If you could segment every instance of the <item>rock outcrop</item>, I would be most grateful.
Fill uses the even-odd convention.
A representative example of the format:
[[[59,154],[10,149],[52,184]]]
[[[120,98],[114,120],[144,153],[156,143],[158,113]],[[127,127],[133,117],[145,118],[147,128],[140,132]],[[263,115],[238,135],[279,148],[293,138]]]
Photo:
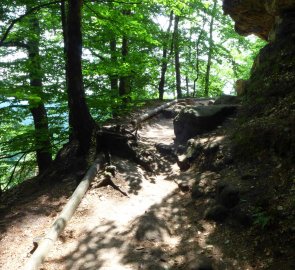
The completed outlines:
[[[175,142],[178,144],[184,144],[188,140],[196,136],[210,131],[216,128],[229,116],[235,113],[237,109],[237,105],[213,105],[211,106],[188,106],[182,110],[174,119],[174,132],[176,137]]]
[[[266,40],[270,40],[270,35],[278,20],[282,15],[291,11],[295,9],[295,0],[229,0],[223,0],[223,7],[225,14],[229,14],[235,22],[235,29],[239,34],[244,35],[254,34]]]
[[[243,35],[252,34],[252,33],[270,42],[263,48],[262,48],[254,63],[249,80],[242,86],[242,90],[246,104],[243,118],[244,122],[237,131],[235,138],[237,145],[236,149],[243,154],[246,148],[249,156],[251,152],[255,157],[256,153],[268,149],[276,154],[285,158],[288,157],[295,159],[295,145],[293,140],[295,132],[295,111],[294,107],[295,99],[295,14],[295,0],[223,0],[223,6],[225,13],[230,15],[235,22],[237,32]]]
[[[243,85],[243,93],[247,92],[247,95],[261,93],[268,96],[278,96],[283,97],[285,93],[288,93],[294,89],[295,83],[295,51],[294,47],[295,37],[295,0],[290,0],[223,0],[223,7],[225,14],[229,14],[235,22],[236,31],[243,35],[254,34],[270,42],[260,52],[255,61],[251,72],[251,76],[247,83]]]

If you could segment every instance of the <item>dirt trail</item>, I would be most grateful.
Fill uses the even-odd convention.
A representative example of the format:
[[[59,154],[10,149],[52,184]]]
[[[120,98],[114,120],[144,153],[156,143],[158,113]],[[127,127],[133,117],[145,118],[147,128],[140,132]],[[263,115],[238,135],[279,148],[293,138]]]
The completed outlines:
[[[157,116],[144,125],[139,132],[140,142],[142,146],[150,149],[154,153],[154,157],[158,162],[157,168],[151,173],[145,171],[138,165],[130,161],[112,157],[112,163],[117,167],[117,174],[113,180],[123,191],[128,193],[128,197],[110,187],[96,188],[103,175],[98,174],[72,219],[48,256],[40,269],[47,270],[156,270],[205,269],[232,270],[241,269],[246,270],[267,269],[263,266],[253,266],[253,256],[255,249],[253,242],[249,242],[249,236],[243,236],[241,226],[231,227],[204,220],[204,212],[212,203],[212,199],[209,195],[192,201],[191,192],[183,192],[176,183],[193,183],[197,181],[210,195],[210,189],[213,182],[219,181],[221,176],[217,172],[207,171],[198,172],[196,167],[182,173],[176,164],[160,156],[155,147],[155,143],[172,144],[174,136],[173,127],[173,120]],[[0,269],[5,270],[21,269],[30,257],[34,237],[46,232],[75,188],[75,184],[66,179],[45,194],[36,192],[35,199],[26,200],[24,195],[22,203],[13,207],[5,217],[4,224],[0,223]],[[219,135],[213,132],[207,135],[215,137]]]
[[[45,269],[139,269],[141,262],[132,262],[134,255],[142,253],[144,249],[142,240],[162,240],[170,244],[174,240],[169,234],[165,228],[157,228],[152,224],[160,213],[154,213],[155,216],[149,217],[151,207],[162,202],[165,197],[169,196],[177,187],[173,181],[166,180],[166,174],[148,175],[137,165],[127,160],[113,158],[113,163],[117,168],[119,172],[115,181],[119,186],[129,194],[129,198],[124,196],[108,187],[98,189],[92,188],[84,198],[75,216],[71,221],[64,234],[64,241],[60,240],[48,257],[43,267]],[[149,144],[155,143],[161,141],[172,142],[173,134],[172,120],[168,121],[163,119],[156,124],[146,126],[139,134],[143,140],[148,139]],[[142,223],[145,218],[151,221],[150,227],[146,227],[148,223]]]
[[[144,246],[148,242],[158,243],[159,241],[168,245],[177,245],[177,237],[172,237],[169,228],[162,227],[155,224],[157,217],[163,214],[159,212],[151,214],[152,207],[161,203],[177,189],[175,181],[165,179],[172,174],[179,174],[176,164],[166,164],[168,173],[148,174],[138,165],[127,160],[118,159],[114,157],[113,162],[118,170],[115,183],[128,193],[129,197],[124,196],[110,187],[95,189],[95,180],[90,190],[86,195],[74,216],[47,259],[41,269],[143,269],[144,263],[140,260],[132,262],[136,255],[145,254],[146,250]],[[65,199],[58,203],[57,209],[50,215],[50,209],[45,209],[43,204],[38,210],[38,202],[34,205],[27,205],[32,212],[35,208],[36,213],[23,213],[24,217],[20,219],[16,219],[10,230],[5,233],[1,239],[0,258],[0,269],[20,269],[29,257],[33,238],[44,232],[51,224]],[[155,143],[162,142],[169,144],[173,142],[173,124],[171,119],[159,119],[145,126],[139,133],[142,142],[152,147]],[[22,208],[14,209],[15,216],[11,215],[11,219],[21,214]],[[44,194],[44,203],[48,198]],[[146,218],[149,222],[143,222]]]

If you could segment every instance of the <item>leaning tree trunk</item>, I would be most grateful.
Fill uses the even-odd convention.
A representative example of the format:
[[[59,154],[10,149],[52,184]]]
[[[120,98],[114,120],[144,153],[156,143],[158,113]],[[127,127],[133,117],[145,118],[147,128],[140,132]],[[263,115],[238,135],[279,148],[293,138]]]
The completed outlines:
[[[180,63],[179,50],[179,19],[180,19],[178,15],[175,16],[174,29],[174,47],[175,65],[176,84],[177,98],[182,98],[181,83]]]
[[[48,168],[52,161],[50,133],[49,130],[47,114],[43,101],[37,103],[33,102],[29,102],[30,109],[33,119],[35,131],[36,154],[39,173],[41,173]],[[33,35],[29,36],[28,45],[28,54],[30,65],[30,70],[29,74],[31,90],[33,93],[41,97],[41,101],[42,99],[42,73],[41,68],[39,47],[40,35],[40,28],[38,19],[35,14],[31,16],[29,23],[30,29]]]
[[[159,96],[159,100],[163,100],[164,93],[165,81],[166,74],[168,63],[168,56],[167,58],[168,52],[168,44],[167,39],[169,42],[170,37],[170,33],[172,25],[173,19],[173,11],[171,11],[170,16],[168,28],[166,33],[165,38],[163,49],[162,63],[161,70],[161,75],[158,88]],[[174,48],[172,48],[171,53],[173,49]]]
[[[217,4],[217,0],[214,0],[214,2],[212,10],[210,25],[209,34],[209,47],[207,64],[205,80],[205,91],[204,93],[207,98],[209,95],[210,76],[211,65],[212,61],[213,48],[214,44],[213,37],[213,29],[216,11]]]
[[[68,39],[66,60],[67,64],[67,80],[68,84],[67,87],[70,127],[72,129],[73,139],[77,139],[79,143],[79,154],[83,155],[88,153],[90,147],[91,139],[94,127],[94,121],[90,114],[86,101],[83,83],[81,59],[82,51],[81,12],[83,0],[68,0],[68,13],[67,17],[68,21],[67,28],[67,39]]]

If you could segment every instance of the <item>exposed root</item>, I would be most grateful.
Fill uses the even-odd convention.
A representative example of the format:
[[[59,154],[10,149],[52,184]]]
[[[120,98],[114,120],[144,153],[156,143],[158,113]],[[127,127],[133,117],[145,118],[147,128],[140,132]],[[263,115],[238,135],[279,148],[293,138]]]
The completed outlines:
[[[101,142],[99,146],[98,152],[102,151],[109,159],[108,163],[110,164],[111,155],[115,155],[119,157],[126,158],[132,160],[143,167],[147,172],[152,172],[152,168],[148,162],[142,158],[142,154],[139,149],[137,139],[138,141],[138,136],[130,131],[126,129],[121,126],[114,126],[112,127],[104,128],[100,131],[98,135],[99,137],[97,141]]]
[[[95,188],[99,188],[103,187],[110,186],[114,189],[118,191],[123,195],[127,197],[129,197],[127,193],[120,188],[119,186],[114,183],[112,179],[112,175],[108,172],[105,172],[104,175],[103,179],[98,182],[95,186]]]

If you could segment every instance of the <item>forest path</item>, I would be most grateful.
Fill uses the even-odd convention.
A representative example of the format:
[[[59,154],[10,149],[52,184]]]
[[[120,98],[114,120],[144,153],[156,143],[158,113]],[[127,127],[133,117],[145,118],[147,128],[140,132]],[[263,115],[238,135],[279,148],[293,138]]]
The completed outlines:
[[[193,183],[197,180],[206,185],[220,177],[216,173],[206,171],[201,173],[193,168],[185,172],[180,171],[177,164],[160,156],[154,144],[160,143],[169,145],[173,143],[174,134],[173,127],[173,120],[159,115],[145,122],[139,133],[141,146],[151,149],[158,166],[153,172],[147,172],[130,160],[112,157],[112,163],[117,167],[117,173],[113,181],[124,191],[128,193],[128,197],[110,187],[96,187],[103,176],[98,174],[71,220],[47,257],[40,269],[45,270],[140,270],[221,269],[244,269],[253,270],[247,260],[236,261],[236,256],[241,258],[248,244],[242,244],[239,236],[235,230],[231,232],[213,222],[204,221],[204,213],[211,201],[205,197],[195,201],[191,200],[191,192],[183,192],[176,183]],[[11,223],[2,230],[0,222],[1,235],[0,244],[0,269],[7,270],[21,269],[31,256],[30,251],[33,247],[33,238],[46,232],[58,214],[73,191],[75,184],[66,179],[46,193],[36,194],[36,199],[26,200],[13,207],[4,220]]]
[[[42,269],[114,269],[118,270],[129,269],[156,269],[154,263],[161,265],[165,263],[157,246],[162,245],[172,248],[179,244],[180,238],[171,234],[172,229],[163,222],[162,217],[172,210],[168,206],[158,211],[153,211],[177,191],[178,186],[171,180],[171,176],[179,175],[178,165],[165,162],[165,173],[148,174],[136,164],[132,162],[113,157],[112,163],[117,167],[118,172],[114,181],[120,188],[128,193],[129,197],[123,195],[109,187],[95,189],[95,180],[92,187],[86,195],[67,228],[58,242],[47,258]],[[142,142],[150,147],[159,142],[168,144],[173,143],[174,136],[172,119],[157,118],[142,128],[139,133]]]
[[[95,188],[101,176],[97,176],[72,219],[48,256],[41,269],[53,270],[72,269],[157,269],[155,263],[160,267],[165,264],[160,246],[171,249],[178,245],[180,238],[172,234],[173,228],[161,219],[165,216],[170,216],[175,210],[171,200],[178,191],[178,185],[172,180],[180,173],[177,165],[160,158],[162,172],[148,173],[138,165],[131,161],[113,157],[112,161],[118,172],[113,180],[120,188],[128,193],[129,197],[124,196],[119,192],[110,187]],[[23,197],[24,201],[14,206],[5,218],[6,227],[1,227],[0,250],[0,269],[21,269],[31,256],[30,252],[33,247],[33,239],[47,231],[71,194],[75,184],[66,180],[47,192],[39,196],[36,190],[36,198],[30,200],[27,195]],[[139,133],[141,144],[153,150],[156,156],[157,154],[154,145],[159,142],[169,144],[173,143],[173,120],[155,116],[151,121],[144,124]]]

